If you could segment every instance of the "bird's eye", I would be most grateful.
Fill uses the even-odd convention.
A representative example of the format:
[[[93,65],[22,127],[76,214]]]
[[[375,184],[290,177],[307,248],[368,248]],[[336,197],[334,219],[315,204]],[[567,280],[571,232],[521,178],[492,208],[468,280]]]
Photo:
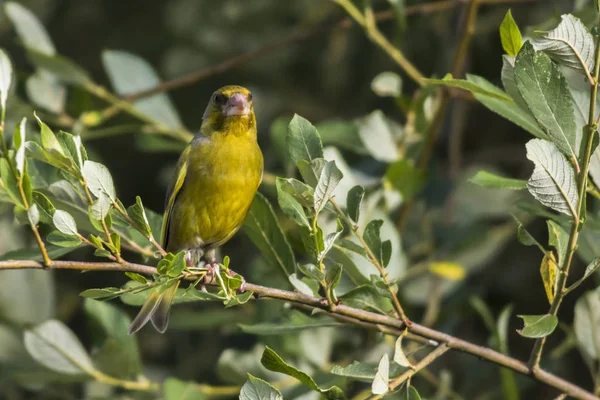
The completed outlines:
[[[253,93],[249,93],[247,97],[249,101],[251,101],[253,97],[252,94]]]
[[[227,99],[228,98],[224,95],[220,93],[215,93],[213,97],[213,101],[218,105],[222,105],[226,103]]]

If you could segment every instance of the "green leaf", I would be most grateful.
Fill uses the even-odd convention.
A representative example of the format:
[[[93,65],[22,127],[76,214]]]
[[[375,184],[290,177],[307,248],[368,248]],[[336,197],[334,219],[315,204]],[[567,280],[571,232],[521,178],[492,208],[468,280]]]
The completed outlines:
[[[3,184],[3,188],[14,203],[18,205],[23,206],[23,200],[22,200],[17,181],[14,175],[9,163],[6,158],[0,158],[0,175]]]
[[[200,385],[194,382],[186,382],[173,378],[167,378],[163,385],[164,400],[203,400],[207,398],[201,389]]]
[[[280,392],[271,385],[265,381],[248,374],[248,379],[242,387],[239,397],[240,400],[283,400],[283,397]]]
[[[157,74],[150,64],[141,58],[133,54],[122,51],[106,50],[102,54],[102,62],[114,89],[119,95],[124,96],[136,92],[152,88],[160,84],[161,82]],[[176,110],[168,96],[164,93],[160,93],[134,102],[134,106],[142,113],[147,115],[166,126],[173,128],[181,128],[182,124]]]
[[[63,233],[68,235],[77,236],[78,233],[77,226],[74,219],[68,212],[61,210],[56,210],[53,216],[53,223],[57,230]]]
[[[500,90],[493,90],[472,80],[454,79],[451,74],[447,74],[441,79],[425,79],[426,82],[433,85],[441,85],[463,89],[472,92],[474,95],[477,94],[483,95],[487,97],[508,102],[513,102],[510,97]]]
[[[243,324],[237,324],[243,332],[256,335],[284,335],[299,332],[307,329],[311,329],[323,327],[329,327],[340,326],[341,324],[329,318],[318,318],[310,317],[300,311],[292,310],[289,316],[276,322],[263,322],[251,325]]]
[[[7,252],[1,255],[0,256],[0,261],[13,260],[24,260],[43,261],[42,255],[38,246],[30,248],[25,248]],[[52,245],[46,245],[46,249],[48,254],[51,259],[56,259],[74,250],[76,248],[64,248]]]
[[[588,291],[578,299],[575,307],[574,326],[575,336],[582,353],[593,360],[600,360],[600,333],[597,328],[600,323],[600,297],[597,290],[594,291]]]
[[[342,276],[343,269],[343,265],[341,264],[334,264],[327,272],[326,279],[327,285],[332,291],[336,288],[340,281]]]
[[[377,369],[376,374],[371,386],[371,392],[375,395],[381,395],[386,394],[389,390],[389,362],[388,355],[384,354],[380,360]]]
[[[54,157],[68,165],[69,158],[66,155],[63,148],[54,133],[45,123],[41,121],[37,115],[35,115],[41,130],[41,142],[43,149],[50,153]]]
[[[506,178],[483,170],[479,170],[473,177],[469,178],[469,181],[479,186],[486,188],[498,188],[514,190],[521,190],[527,188],[527,181],[518,179]]]
[[[98,198],[93,204],[89,206],[89,214],[93,219],[97,221],[101,221],[105,219],[109,214],[112,207],[112,202],[110,198],[104,194],[101,194]]]
[[[92,81],[87,71],[73,61],[60,55],[52,54],[47,54],[41,51],[29,48],[28,53],[29,58],[34,65],[50,73],[55,77],[65,82],[80,85],[84,85]]]
[[[376,160],[388,163],[395,162],[398,158],[398,154],[396,140],[391,122],[386,118],[381,110],[377,110],[358,120],[357,123],[361,139],[369,154]]]
[[[47,224],[52,224],[53,215],[56,210],[54,206],[48,198],[44,194],[40,192],[34,191],[32,194],[34,202],[37,206],[40,213],[40,221]]]
[[[8,94],[12,80],[12,66],[10,60],[7,55],[4,51],[0,49],[0,105],[2,109],[5,113]]]
[[[65,104],[67,92],[64,86],[52,75],[40,70],[29,76],[25,83],[25,87],[27,95],[30,100],[36,107],[40,107],[55,114],[63,113],[65,109]]]
[[[276,181],[277,189],[284,191],[292,195],[296,201],[300,203],[304,207],[308,208],[312,208],[314,204],[314,190],[313,188],[298,180],[293,178],[288,178],[286,179],[278,177]]]
[[[534,37],[532,43],[535,49],[546,53],[560,64],[584,72],[588,75],[593,74],[595,62],[594,52],[595,46],[593,37],[581,20],[570,14],[561,15],[562,20],[556,28],[548,32],[534,32]]]
[[[59,231],[52,231],[47,237],[48,242],[60,247],[70,248],[79,246],[83,241],[77,236],[66,234]]]
[[[319,282],[325,279],[325,275],[316,265],[312,264],[298,264],[298,268],[302,273],[310,278],[315,280]]]
[[[302,160],[309,162],[314,159],[323,157],[323,151],[321,139],[315,127],[307,120],[299,115],[295,114],[289,124],[286,139],[286,143],[289,155],[295,165]]]
[[[34,14],[22,5],[16,2],[6,2],[4,7],[6,14],[14,26],[23,45],[29,49],[33,49],[46,54],[51,55],[55,54],[55,48],[48,33],[44,27]]]
[[[529,338],[541,338],[550,335],[554,330],[558,323],[558,318],[554,315],[546,314],[544,315],[518,315],[519,318],[523,319],[524,327],[522,330],[516,330],[520,335]]]
[[[138,196],[136,196],[136,203],[127,209],[127,213],[138,227],[141,228],[147,238],[152,234],[152,230],[149,223],[141,198]]]
[[[53,275],[41,270],[3,270],[0,282],[0,308],[2,311],[2,317],[4,321],[18,327],[28,327],[43,322],[52,317],[56,312],[55,301],[56,296]],[[21,257],[28,260],[33,259],[28,257]],[[14,256],[8,259],[16,259]],[[39,255],[39,248],[36,249]]]
[[[402,194],[403,201],[406,201],[422,190],[426,182],[426,175],[425,171],[416,168],[410,160],[402,159],[390,165],[387,170],[385,176],[385,180],[396,190]]]
[[[340,181],[343,177],[343,175],[336,165],[334,161],[328,161],[324,166],[321,172],[314,194],[314,209],[317,214],[323,209]]]
[[[561,225],[551,220],[547,220],[548,232],[548,238],[549,236],[548,244],[553,247],[557,250],[558,258],[558,264],[562,266],[567,250],[569,238],[569,234]]]
[[[295,258],[290,245],[285,236],[267,199],[262,194],[257,193],[244,224],[244,228],[246,233],[254,244],[258,247],[265,258],[274,266],[279,266],[287,278],[296,265]]]
[[[364,284],[366,285],[359,286],[353,289],[341,296],[343,303],[348,306],[377,312],[384,313],[391,311],[393,308],[391,301],[387,298],[382,296],[369,284]]]
[[[564,155],[560,153],[555,145],[547,141],[540,139],[532,139],[526,144],[527,152],[527,158],[534,162],[535,168],[527,184],[529,192],[539,201],[543,204],[555,210],[572,216],[576,216],[576,208],[579,196],[578,196],[575,178],[575,174],[571,165],[567,160]]]
[[[285,183],[284,179],[278,177],[276,181],[277,195],[278,202],[280,207],[285,214],[296,223],[301,226],[310,227],[310,224],[308,220],[305,212],[302,206],[296,199],[293,195],[283,189],[282,187]]]
[[[108,169],[103,165],[93,161],[87,160],[84,164],[82,172],[84,178],[91,192],[98,198],[105,196],[109,198],[111,202],[116,200],[116,193],[112,177]]]
[[[270,371],[279,372],[297,379],[304,384],[312,389],[317,391],[325,396],[325,398],[332,400],[336,399],[346,399],[346,397],[341,389],[337,386],[333,386],[327,389],[321,389],[309,375],[302,371],[286,363],[277,353],[267,346],[264,351],[261,360],[261,364]]]
[[[515,77],[518,89],[536,120],[552,141],[564,154],[573,159],[577,159],[576,146],[576,129],[573,102],[566,79],[556,64],[543,52],[536,52],[531,44],[527,41],[517,57],[515,63]]]
[[[63,131],[59,131],[56,136],[64,150],[75,163],[76,168],[78,171],[82,169],[85,161],[87,160],[87,153],[81,142],[81,136],[68,133]]]
[[[401,399],[410,400],[421,400],[421,397],[418,392],[414,387],[415,386],[409,386],[406,392],[404,397]]]
[[[506,119],[514,123],[530,133],[534,136],[545,140],[547,136],[541,128],[540,128],[531,114],[528,110],[525,102],[517,90],[518,98],[513,97],[514,101],[508,101],[500,99],[496,96],[491,96],[480,93],[473,93],[474,97],[482,104],[489,109]],[[467,81],[472,82],[484,88],[489,91],[496,91],[500,94],[504,93],[502,90],[483,78],[475,75],[467,74]],[[521,109],[519,104],[525,105],[525,109]],[[511,74],[514,76],[511,66]],[[516,82],[515,87],[516,90]]]
[[[371,84],[371,88],[376,95],[383,97],[399,97],[402,93],[402,80],[398,74],[391,72],[386,71],[379,74],[372,80]]]
[[[132,272],[127,272],[124,274],[132,280],[140,283],[145,284],[148,282],[147,278],[143,276],[140,274]]]
[[[358,223],[360,215],[360,209],[363,198],[364,198],[365,190],[362,186],[356,184],[348,193],[346,202],[348,215],[355,223]]]
[[[113,287],[106,288],[98,288],[89,289],[85,290],[79,294],[81,297],[99,300],[108,300],[113,299],[119,296],[121,289]]]
[[[367,245],[372,252],[375,256],[378,262],[383,266],[383,259],[382,244],[380,234],[381,227],[383,224],[383,220],[371,220],[367,225],[364,230],[363,237]]]
[[[356,361],[355,360],[352,364],[342,367],[338,365],[334,365],[331,369],[330,374],[336,375],[345,377],[360,381],[371,382],[375,378],[376,372],[376,368],[370,365]]]
[[[526,229],[523,225],[519,224],[517,228],[517,237],[520,242],[521,243],[526,246],[529,246],[538,245],[538,247],[543,247],[537,241]]]
[[[306,277],[299,279],[295,273],[289,275],[288,279],[294,288],[300,292],[310,296],[318,296],[319,290],[319,285],[315,281],[310,279]]]
[[[25,346],[30,355],[38,362],[51,370],[68,375],[76,375],[93,372],[94,368],[91,360],[85,349],[71,330],[61,322],[56,320],[49,320],[31,329],[24,332],[24,340]]]
[[[318,158],[309,162],[305,160],[300,160],[297,164],[298,169],[302,178],[307,185],[312,188],[316,187],[322,171],[327,161],[322,158]]]
[[[253,294],[252,292],[248,291],[245,292],[237,295],[229,299],[224,302],[225,306],[225,308],[234,307],[232,306],[242,305],[246,303],[252,298]]]
[[[510,8],[505,16],[503,21],[500,26],[500,35],[502,46],[505,52],[510,56],[517,56],[518,53],[522,45],[522,36],[520,31],[515,21],[514,20]]]
[[[106,366],[104,372],[115,374],[119,376],[136,376],[141,373],[142,365],[136,337],[127,333],[131,320],[128,315],[112,304],[91,299],[87,297],[84,301],[84,309],[86,314],[98,324],[93,326],[95,334],[99,333],[96,327],[100,327],[105,336],[100,350],[100,354],[95,355],[97,361],[100,355]],[[107,366],[110,370],[105,370]]]

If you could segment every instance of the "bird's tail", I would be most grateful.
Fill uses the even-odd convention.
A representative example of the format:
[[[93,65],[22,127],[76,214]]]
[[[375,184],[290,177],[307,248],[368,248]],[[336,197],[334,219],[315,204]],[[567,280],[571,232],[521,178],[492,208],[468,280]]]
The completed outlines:
[[[150,320],[152,324],[160,333],[164,333],[167,329],[169,318],[169,312],[178,287],[181,281],[177,280],[168,286],[164,285],[153,288],[138,314],[132,322],[127,333],[133,334],[140,330]]]

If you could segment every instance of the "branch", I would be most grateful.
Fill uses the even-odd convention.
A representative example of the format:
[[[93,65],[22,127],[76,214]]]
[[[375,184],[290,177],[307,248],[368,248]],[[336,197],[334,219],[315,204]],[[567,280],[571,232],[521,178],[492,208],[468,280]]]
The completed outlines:
[[[374,15],[369,7],[363,15],[355,5],[349,0],[332,0],[343,8],[358,24],[362,26],[370,40],[376,44],[390,56],[404,71],[408,76],[420,86],[425,86],[424,76],[404,55],[401,50],[397,48],[377,29],[376,22]]]
[[[210,67],[203,68],[178,78],[163,82],[154,87],[128,95],[123,99],[133,101],[160,93],[192,85],[200,81],[225,72],[263,56],[284,48],[310,40],[328,32],[339,29],[349,29],[352,25],[352,19],[347,17],[331,24],[321,25],[311,30],[293,33],[287,37],[254,50],[237,55]],[[414,5],[406,7],[405,15],[422,15],[450,10],[461,5],[464,0],[444,0]],[[481,0],[481,3],[492,5],[517,3],[533,3],[541,0]],[[374,13],[375,21],[385,21],[392,20],[395,15],[394,9]]]
[[[600,400],[600,398],[582,388],[539,368],[533,369],[529,367],[523,362],[488,348],[476,345],[452,336],[426,327],[416,323],[411,323],[410,332],[445,345],[449,348],[476,356],[524,375],[528,375],[537,381],[576,398],[587,400]],[[406,328],[405,324],[396,318],[346,306],[341,304],[330,310],[327,303],[321,299],[301,293],[266,287],[250,283],[246,283],[246,290],[254,293],[257,298],[268,298],[281,300],[304,305],[316,309],[320,309],[331,315],[335,314],[340,316],[349,317],[348,321],[358,320],[362,326],[366,324],[376,330],[378,325],[388,328],[402,330]],[[135,272],[146,275],[151,275],[156,272],[155,268],[150,266],[126,262],[121,263],[99,262],[54,261],[47,267],[39,262],[28,260],[11,260],[7,261],[0,261],[0,270],[5,269],[65,269],[85,271],[126,271]]]
[[[550,307],[549,314],[556,316],[563,300],[569,291],[566,286],[570,268],[574,254],[577,248],[578,236],[583,222],[582,218],[586,209],[586,196],[589,164],[594,147],[594,137],[597,129],[597,125],[595,121],[595,109],[598,90],[598,81],[600,74],[600,43],[597,42],[595,51],[596,61],[594,73],[594,84],[591,85],[590,92],[590,101],[585,152],[583,158],[581,165],[581,170],[577,176],[578,202],[576,212],[573,216],[574,220],[571,227],[566,255],[558,277],[556,293]],[[536,340],[532,350],[529,362],[530,367],[535,370],[539,365],[547,336]]]

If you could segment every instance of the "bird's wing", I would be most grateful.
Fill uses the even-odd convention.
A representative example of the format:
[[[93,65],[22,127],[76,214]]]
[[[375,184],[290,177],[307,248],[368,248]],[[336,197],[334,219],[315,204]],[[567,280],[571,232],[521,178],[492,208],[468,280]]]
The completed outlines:
[[[162,228],[161,233],[161,244],[164,249],[167,249],[168,245],[168,238],[170,222],[174,205],[177,197],[183,187],[187,172],[188,164],[188,159],[191,147],[190,143],[186,148],[181,155],[176,166],[171,183],[168,189],[166,197]]]

